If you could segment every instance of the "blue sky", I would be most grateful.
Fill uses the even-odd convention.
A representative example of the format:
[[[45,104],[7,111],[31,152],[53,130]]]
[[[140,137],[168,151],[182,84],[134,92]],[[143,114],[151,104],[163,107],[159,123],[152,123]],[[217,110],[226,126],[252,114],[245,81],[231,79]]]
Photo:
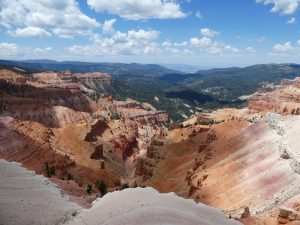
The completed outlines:
[[[262,63],[284,63],[289,62],[300,63],[300,30],[298,22],[299,16],[300,0],[168,0],[44,0],[0,0],[0,59],[39,59],[70,60],[104,62],[128,62],[170,64],[187,64],[206,67],[243,66]]]

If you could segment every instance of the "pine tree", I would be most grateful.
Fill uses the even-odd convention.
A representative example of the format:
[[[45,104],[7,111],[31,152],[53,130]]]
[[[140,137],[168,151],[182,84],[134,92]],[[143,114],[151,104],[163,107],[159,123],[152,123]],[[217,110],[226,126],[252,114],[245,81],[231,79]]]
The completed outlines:
[[[103,197],[107,192],[107,186],[103,180],[101,180],[97,182],[97,187]]]

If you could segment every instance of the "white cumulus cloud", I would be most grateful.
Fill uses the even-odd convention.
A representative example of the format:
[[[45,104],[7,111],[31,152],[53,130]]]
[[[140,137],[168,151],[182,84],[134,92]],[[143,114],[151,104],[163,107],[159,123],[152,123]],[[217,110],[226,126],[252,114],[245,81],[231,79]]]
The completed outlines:
[[[201,28],[201,33],[203,36],[212,37],[219,35],[219,32],[212,30],[208,28],[203,28],[202,30]]]
[[[219,47],[212,46],[211,48],[210,46],[207,50],[207,52],[213,55],[222,55],[223,54],[223,50]]]
[[[247,52],[252,54],[256,53],[256,50],[252,47],[247,47],[246,50]]]
[[[0,42],[0,57],[3,58],[7,58],[9,57],[18,55],[19,51],[19,47],[14,43]]]
[[[30,27],[20,28],[16,28],[15,30],[11,31],[11,30],[7,32],[10,34],[10,35],[20,37],[36,37],[51,36],[51,33],[41,28],[37,27],[33,27],[29,26]]]
[[[39,48],[33,48],[22,46],[17,45],[16,43],[0,42],[0,58],[6,59],[27,58],[25,59],[32,58],[46,58],[44,57],[49,55],[47,54],[52,51],[52,48],[51,47]]]
[[[203,37],[199,39],[199,38],[194,37],[190,39],[190,44],[194,46],[203,47],[207,47],[211,45],[212,44],[212,40],[211,39],[207,37]]]
[[[69,52],[75,55],[82,55],[99,57],[100,56],[106,56],[135,55],[145,55],[154,54],[160,52],[160,45],[155,41],[159,38],[160,32],[153,30],[145,30],[141,29],[139,30],[130,30],[126,33],[121,32],[117,31],[108,38],[104,38],[98,35],[94,35],[92,44],[86,45],[75,45],[68,48]]]
[[[101,25],[94,19],[89,17],[80,11],[78,4],[75,0],[42,0],[38,1],[28,0],[0,0],[0,24],[6,27],[11,35],[30,36],[29,31],[33,31],[34,35],[33,36],[49,35],[51,33],[63,38],[71,38],[77,35],[89,35],[93,29],[98,27]]]
[[[97,12],[106,12],[110,14],[118,15],[123,18],[130,20],[153,19],[183,18],[187,15],[181,10],[180,5],[170,0],[87,0],[88,5]]]
[[[107,34],[111,34],[115,33],[115,31],[113,27],[114,23],[118,20],[114,19],[110,19],[112,20],[106,20],[103,25],[103,32]]]
[[[257,3],[262,3],[266,5],[269,4],[273,4],[273,6],[271,10],[271,12],[278,12],[284,14],[289,14],[287,15],[293,14],[296,12],[299,6],[300,0],[256,0]]]
[[[274,51],[279,52],[288,52],[294,50],[294,48],[291,43],[292,42],[287,42],[283,44],[276,44],[273,48]]]
[[[234,53],[238,53],[239,51],[239,49],[229,45],[226,45],[224,48],[224,50],[228,51],[226,52]]]
[[[285,23],[289,24],[293,24],[291,25],[297,24],[297,21],[295,17],[293,17]]]

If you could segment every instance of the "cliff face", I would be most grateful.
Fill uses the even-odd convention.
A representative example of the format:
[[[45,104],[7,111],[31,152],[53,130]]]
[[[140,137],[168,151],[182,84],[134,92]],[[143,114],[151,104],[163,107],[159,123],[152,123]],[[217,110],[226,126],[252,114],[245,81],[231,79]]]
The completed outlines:
[[[97,181],[103,180],[111,191],[118,189],[125,183],[151,186],[162,192],[175,192],[186,198],[191,198],[223,210],[229,215],[240,217],[245,224],[276,224],[278,214],[282,225],[299,219],[295,216],[299,210],[300,195],[300,154],[298,150],[299,142],[300,128],[300,79],[286,80],[269,92],[259,92],[251,98],[247,107],[243,109],[222,109],[209,113],[202,113],[185,121],[172,129],[167,129],[168,116],[165,112],[157,110],[147,103],[141,103],[131,99],[119,101],[101,91],[113,84],[114,79],[108,75],[100,73],[74,74],[66,72],[58,73],[53,72],[32,74],[26,74],[3,70],[0,73],[0,157],[12,161],[20,162],[38,173],[48,176],[67,192],[78,198],[84,196],[83,204],[89,202],[99,194],[97,190]],[[92,184],[93,194],[87,194],[87,184]]]
[[[170,131],[167,136],[160,139],[161,145],[152,145],[148,147],[148,154],[138,160],[138,165],[136,175],[137,181],[155,188],[162,192],[173,191],[184,197],[193,199],[224,210],[229,215],[236,217],[243,217],[242,221],[246,224],[277,224],[277,215],[281,224],[285,224],[297,220],[298,208],[292,209],[299,204],[300,184],[299,168],[300,162],[299,147],[300,118],[298,114],[300,87],[298,78],[291,81],[285,81],[272,91],[258,94],[252,97],[247,108],[243,109],[221,109],[211,113],[203,113],[182,123],[182,128],[176,128]]]
[[[266,112],[272,112],[277,113],[283,115],[300,115],[300,78],[298,77],[293,80],[284,80],[281,84],[276,87],[274,91],[256,94],[251,100],[249,104],[249,109],[255,112],[265,113]]]
[[[165,125],[168,121],[168,115],[164,112],[158,111],[148,104],[140,103],[130,99],[125,101],[116,101],[109,95],[96,93],[99,88],[108,86],[115,80],[108,75],[100,73],[74,74],[67,72],[56,73],[50,72],[31,74],[18,73],[7,70],[0,70],[0,118],[1,130],[0,157],[8,160],[21,162],[27,167],[41,174],[49,176],[64,189],[77,196],[87,195],[86,188],[88,184],[92,184],[94,193],[98,192],[96,186],[97,180],[103,180],[112,190],[128,180],[128,173],[126,163],[129,158],[145,150],[153,137],[163,135],[166,131]],[[75,182],[70,184],[70,180]]]
[[[48,127],[61,127],[66,125],[83,121],[90,117],[91,113],[97,110],[97,104],[81,92],[79,85],[69,80],[63,80],[57,73],[34,74],[31,76],[23,76],[20,74],[11,74],[11,76],[2,76],[2,72],[1,70],[0,81],[0,89],[1,115],[6,116],[11,116],[14,118],[22,120],[34,121],[43,124]],[[41,78],[45,74],[45,81]],[[3,74],[7,74],[6,70]]]

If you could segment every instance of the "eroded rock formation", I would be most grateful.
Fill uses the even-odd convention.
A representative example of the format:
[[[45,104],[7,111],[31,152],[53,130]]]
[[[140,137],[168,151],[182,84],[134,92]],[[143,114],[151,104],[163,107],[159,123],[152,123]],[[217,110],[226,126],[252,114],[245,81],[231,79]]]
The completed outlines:
[[[153,137],[163,135],[166,131],[165,125],[168,121],[168,115],[164,112],[158,111],[150,105],[145,103],[140,103],[131,99],[124,101],[116,101],[110,96],[106,94],[98,94],[99,89],[103,90],[115,81],[110,75],[101,73],[73,74],[69,72],[47,72],[31,74],[6,70],[0,70],[0,77],[0,157],[8,160],[21,162],[27,167],[39,173],[50,177],[63,188],[72,194],[80,196],[90,195],[86,191],[87,185],[92,184],[93,194],[98,192],[96,184],[98,180],[103,180],[111,190],[118,187],[133,171],[127,171],[126,163],[127,159],[146,149]],[[136,162],[132,162],[134,167]],[[70,180],[75,182],[70,184]]]

